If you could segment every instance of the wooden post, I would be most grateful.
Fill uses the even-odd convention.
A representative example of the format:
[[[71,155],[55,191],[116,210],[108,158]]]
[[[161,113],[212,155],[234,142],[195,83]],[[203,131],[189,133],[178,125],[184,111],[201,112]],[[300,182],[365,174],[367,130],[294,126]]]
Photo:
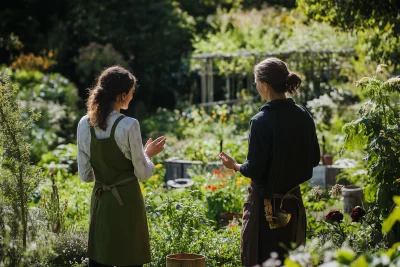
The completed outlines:
[[[226,76],[226,86],[225,84],[226,90],[225,99],[227,100],[231,99],[230,94],[230,78],[227,74]]]
[[[207,73],[206,67],[205,60],[203,60],[204,65],[203,66],[203,70],[201,72],[201,103],[206,103],[207,90],[206,77]]]
[[[213,72],[213,68],[212,59],[207,59],[207,76],[208,84],[207,88],[208,94],[208,102],[213,102],[214,100],[214,95]]]

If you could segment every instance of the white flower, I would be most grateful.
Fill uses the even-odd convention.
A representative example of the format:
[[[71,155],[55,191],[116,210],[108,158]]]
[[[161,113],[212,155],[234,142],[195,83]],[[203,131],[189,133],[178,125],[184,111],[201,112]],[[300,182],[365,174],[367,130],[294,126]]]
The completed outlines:
[[[385,64],[379,64],[376,70],[377,75],[379,73],[383,73],[383,69],[389,67]]]

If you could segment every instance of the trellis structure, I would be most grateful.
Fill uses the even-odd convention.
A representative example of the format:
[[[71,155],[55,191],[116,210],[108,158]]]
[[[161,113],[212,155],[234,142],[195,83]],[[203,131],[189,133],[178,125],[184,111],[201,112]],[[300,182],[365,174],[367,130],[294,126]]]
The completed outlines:
[[[247,51],[243,51],[232,53],[206,53],[194,55],[191,58],[199,61],[200,65],[199,74],[201,78],[201,104],[214,103],[214,78],[217,74],[215,70],[215,60],[233,61],[236,58],[249,58],[253,66],[262,60],[268,57],[277,57],[288,63],[289,68],[294,71],[301,73],[305,77],[305,81],[312,87],[317,81],[329,82],[333,78],[337,77],[341,69],[349,67],[348,58],[354,55],[354,49],[334,51],[292,51],[271,53],[273,52],[258,53]],[[244,74],[239,74],[233,73],[229,74],[225,74],[225,99],[229,102],[235,102],[236,96],[235,92],[238,81],[245,79],[247,89],[251,88],[254,81],[254,75],[252,71],[248,71]]]

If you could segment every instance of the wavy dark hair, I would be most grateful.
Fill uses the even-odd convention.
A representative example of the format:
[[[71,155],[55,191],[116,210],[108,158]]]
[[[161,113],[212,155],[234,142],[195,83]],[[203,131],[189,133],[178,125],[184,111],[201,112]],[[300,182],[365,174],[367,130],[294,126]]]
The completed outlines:
[[[276,93],[283,93],[287,92],[291,94],[297,93],[297,91],[300,86],[302,81],[298,74],[289,70],[285,62],[275,57],[271,57],[264,60],[256,65],[254,69],[254,74],[256,78],[262,82],[269,84]]]
[[[90,126],[99,128],[105,131],[107,128],[107,118],[113,109],[113,102],[117,101],[117,98],[124,93],[128,94],[131,88],[135,86],[137,79],[127,70],[120,66],[113,66],[104,70],[98,78],[95,86],[90,90],[88,99],[86,103],[88,117]]]

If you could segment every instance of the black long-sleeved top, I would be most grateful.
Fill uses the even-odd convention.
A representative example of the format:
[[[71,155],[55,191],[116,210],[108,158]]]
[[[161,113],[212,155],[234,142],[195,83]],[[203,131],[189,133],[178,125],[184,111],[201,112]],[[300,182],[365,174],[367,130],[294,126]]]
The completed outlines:
[[[320,158],[320,151],[315,126],[313,119],[306,109],[296,104],[292,98],[271,101],[263,105],[259,110],[260,112],[254,116],[250,122],[249,147],[247,158],[245,163],[241,166],[240,171],[243,175],[250,178],[258,185],[262,187],[262,191],[264,196],[274,193],[284,193],[291,189],[295,186],[311,178],[313,167],[318,165]]]

